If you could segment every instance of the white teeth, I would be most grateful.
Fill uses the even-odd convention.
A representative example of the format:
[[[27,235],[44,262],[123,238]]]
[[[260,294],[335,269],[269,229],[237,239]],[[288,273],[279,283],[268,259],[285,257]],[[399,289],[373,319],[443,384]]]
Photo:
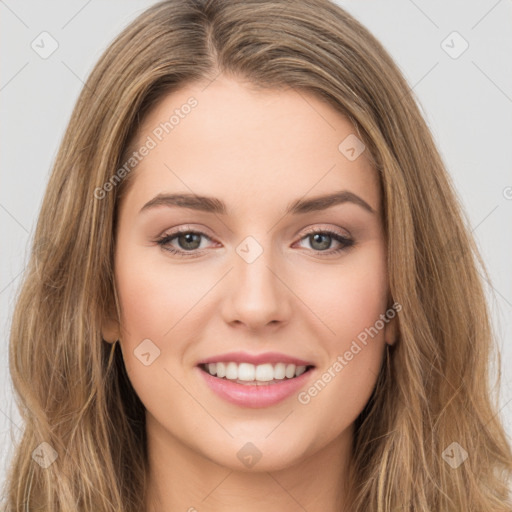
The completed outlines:
[[[306,368],[305,366],[301,366],[297,367],[295,374],[297,376],[299,376],[305,372]]]
[[[272,365],[270,364],[264,364],[256,366],[255,375],[255,380],[262,381],[270,381],[274,379],[274,369]]]
[[[274,365],[269,363],[254,365],[249,363],[221,362],[205,364],[204,367],[209,374],[220,378],[224,377],[229,380],[239,380],[247,382],[255,381],[262,382],[266,382],[274,380],[290,379],[302,375],[306,370],[306,366],[297,366],[293,364],[278,363]]]
[[[216,375],[220,378],[225,377],[226,373],[225,363],[219,362],[217,363],[216,364]],[[215,375],[214,373],[211,375]],[[211,374],[211,369],[210,372]]]
[[[288,364],[286,367],[285,372],[285,376],[288,378],[293,378],[295,375],[296,366],[292,364]]]
[[[277,363],[274,367],[274,378],[280,380],[284,379],[285,377],[286,364],[282,363]]]
[[[254,381],[255,379],[255,369],[254,365],[246,363],[241,363],[238,367],[238,378],[239,380],[248,381]]]
[[[226,373],[225,377],[230,380],[234,380],[238,379],[238,366],[237,364],[233,362],[229,362],[226,367]]]

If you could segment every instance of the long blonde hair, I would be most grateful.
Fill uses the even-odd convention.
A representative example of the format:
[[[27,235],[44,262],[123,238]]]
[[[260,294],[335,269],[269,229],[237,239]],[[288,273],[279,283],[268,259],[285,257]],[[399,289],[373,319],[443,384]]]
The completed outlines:
[[[351,120],[364,140],[381,180],[387,243],[390,295],[403,307],[399,314],[399,339],[385,358],[375,391],[356,423],[353,456],[353,512],[437,511],[511,511],[507,488],[512,469],[512,454],[500,419],[488,372],[495,344],[479,275],[484,269],[441,159],[412,92],[394,62],[370,32],[338,6],[325,0],[292,1],[282,0],[168,0],[150,7],[120,34],[97,63],[79,97],[60,148],[43,201],[30,258],[17,299],[10,336],[9,361],[16,401],[25,424],[9,468],[6,484],[6,510],[138,512],[144,509],[147,467],[144,408],[130,384],[118,344],[111,345],[102,340],[101,327],[105,314],[116,315],[113,264],[117,204],[130,179],[130,174],[99,199],[96,193],[119,169],[142,119],[160,98],[190,82],[213,80],[221,72],[265,89],[288,87],[313,93]],[[445,460],[455,452],[469,456],[456,468]]]

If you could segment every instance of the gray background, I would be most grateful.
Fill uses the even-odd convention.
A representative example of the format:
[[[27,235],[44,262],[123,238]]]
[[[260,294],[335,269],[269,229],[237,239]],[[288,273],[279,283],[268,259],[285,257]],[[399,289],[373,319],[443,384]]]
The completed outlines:
[[[511,0],[453,1],[402,0],[386,1],[367,0],[338,2],[376,35],[396,60],[417,97],[467,212],[468,220],[489,270],[491,281],[487,287],[494,323],[503,357],[500,408],[508,433],[512,435],[512,328],[511,321],[512,299],[512,115],[512,29],[512,4]],[[1,155],[0,222],[1,233],[0,290],[1,339],[0,348],[0,483],[4,481],[6,462],[12,453],[12,437],[20,434],[18,411],[14,403],[8,368],[8,335],[15,294],[27,259],[27,252],[50,170],[77,96],[94,64],[113,37],[137,15],[154,2],[147,0],[89,0],[31,1],[0,0],[1,69],[0,74]],[[32,41],[42,46],[40,35],[45,30],[58,44],[57,50],[45,60],[31,47]],[[450,36],[456,30],[470,47],[455,59],[465,43],[457,36]],[[49,48],[50,40],[46,38],[45,49]]]

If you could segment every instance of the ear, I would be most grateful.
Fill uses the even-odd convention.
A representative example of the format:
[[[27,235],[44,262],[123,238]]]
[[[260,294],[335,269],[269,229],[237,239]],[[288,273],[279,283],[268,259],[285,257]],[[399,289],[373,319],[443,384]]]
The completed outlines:
[[[119,340],[120,336],[119,330],[119,324],[115,320],[111,319],[105,319],[102,324],[102,339],[109,343],[113,343],[118,340]]]
[[[398,328],[398,313],[402,308],[399,303],[395,302],[392,306],[390,306],[386,312],[386,315],[389,319],[384,328],[384,338],[387,344],[391,346],[395,344],[398,338],[399,331]]]
[[[104,315],[101,328],[103,341],[104,340],[109,343],[113,343],[120,339],[120,327],[119,323],[117,319],[117,314],[110,307],[110,311],[105,312]]]

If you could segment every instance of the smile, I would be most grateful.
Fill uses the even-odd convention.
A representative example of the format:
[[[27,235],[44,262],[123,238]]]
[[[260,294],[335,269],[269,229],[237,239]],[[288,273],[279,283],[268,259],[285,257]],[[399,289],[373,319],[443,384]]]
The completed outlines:
[[[313,372],[314,366],[310,365],[306,366],[282,363],[254,365],[250,363],[218,362],[216,363],[200,364],[196,368],[209,389],[223,400],[240,407],[257,408],[269,407],[297,394],[310,378]]]
[[[220,362],[200,365],[202,369],[211,375],[233,381],[235,381],[240,384],[255,385],[266,385],[287,379],[298,377],[307,371],[312,366],[298,366],[294,364],[279,363],[273,364],[269,363],[256,365],[250,363]]]

